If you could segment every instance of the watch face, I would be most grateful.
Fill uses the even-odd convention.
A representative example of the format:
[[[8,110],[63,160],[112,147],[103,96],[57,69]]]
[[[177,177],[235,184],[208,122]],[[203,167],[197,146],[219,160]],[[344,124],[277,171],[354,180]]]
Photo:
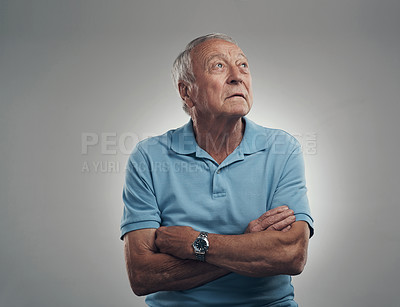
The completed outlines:
[[[196,249],[200,251],[206,251],[208,249],[207,242],[203,239],[197,238],[194,243],[193,245],[195,248]]]

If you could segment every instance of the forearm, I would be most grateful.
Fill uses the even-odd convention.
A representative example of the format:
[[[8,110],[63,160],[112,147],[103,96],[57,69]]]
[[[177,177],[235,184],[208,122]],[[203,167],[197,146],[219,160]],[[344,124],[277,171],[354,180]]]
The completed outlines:
[[[210,248],[207,253],[206,259],[208,263],[244,275],[258,277],[282,274],[295,275],[299,274],[303,269],[306,261],[308,241],[308,225],[304,222],[297,222],[292,225],[292,229],[287,232],[272,231],[266,232],[266,231],[233,236],[220,235],[216,234],[209,234]]]
[[[125,248],[127,269],[131,287],[135,294],[140,295],[145,295],[159,291],[172,291],[187,290],[204,284],[230,273],[225,269],[217,267],[211,264],[188,259],[184,260],[166,254],[150,251],[145,253],[137,254],[129,246],[128,240]]]
[[[244,275],[258,277],[284,274],[295,275],[301,272],[305,264],[307,252],[309,232],[308,223],[301,221],[295,222],[294,212],[285,206],[280,206],[266,212],[257,219],[250,222],[244,235],[222,235],[209,233],[208,238],[210,245],[205,257],[207,262],[221,268]],[[200,233],[189,226],[169,226],[156,229],[156,238],[155,243],[157,250],[180,259],[195,259],[192,243]]]

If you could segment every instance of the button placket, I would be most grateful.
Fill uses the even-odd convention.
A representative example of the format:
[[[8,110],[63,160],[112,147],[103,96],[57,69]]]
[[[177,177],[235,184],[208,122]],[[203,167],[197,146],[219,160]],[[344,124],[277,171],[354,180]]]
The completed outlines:
[[[221,174],[221,170],[220,168],[216,168],[218,169],[214,172],[213,181],[213,198],[225,197],[226,196],[226,192],[224,188],[224,183],[223,176],[219,175]]]

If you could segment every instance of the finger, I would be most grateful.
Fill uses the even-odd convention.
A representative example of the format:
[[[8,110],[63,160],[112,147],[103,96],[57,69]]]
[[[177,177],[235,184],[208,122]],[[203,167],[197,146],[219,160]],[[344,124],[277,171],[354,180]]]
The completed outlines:
[[[265,218],[276,215],[289,209],[287,206],[281,206],[274,208],[270,210],[269,210],[260,216],[257,220],[260,222],[262,222]]]
[[[289,225],[280,231],[285,232],[286,232],[290,230],[292,228],[291,225]]]
[[[296,219],[294,215],[291,215],[280,221],[276,223],[275,223],[267,228],[266,230],[273,230],[280,231],[284,229],[289,226],[291,226],[291,224],[295,222]]]
[[[260,223],[263,228],[265,229],[279,222],[284,220],[290,216],[294,216],[294,211],[290,209],[289,210],[285,210],[272,216],[266,218]]]
[[[288,215],[293,214],[292,210],[283,215],[278,214],[286,212],[289,208],[285,205],[283,205],[269,210],[263,214],[258,218],[255,220],[251,221],[245,231],[245,233],[257,232],[265,230],[265,229],[288,216]]]

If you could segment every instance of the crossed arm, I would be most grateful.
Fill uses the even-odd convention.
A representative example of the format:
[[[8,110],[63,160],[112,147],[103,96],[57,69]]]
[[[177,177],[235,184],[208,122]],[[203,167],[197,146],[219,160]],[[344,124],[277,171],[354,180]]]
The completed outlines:
[[[186,290],[210,282],[231,272],[235,272],[243,275],[258,277],[285,274],[293,275],[300,274],[306,262],[309,233],[308,223],[301,221],[295,222],[294,212],[284,205],[266,212],[257,219],[250,222],[244,234],[240,235],[229,235],[209,234],[210,248],[206,255],[206,262],[200,262],[196,260],[191,245],[200,232],[186,226],[177,226],[161,227],[157,229],[143,229],[130,232],[124,236],[126,265],[132,290],[138,295],[145,295],[159,291]]]

